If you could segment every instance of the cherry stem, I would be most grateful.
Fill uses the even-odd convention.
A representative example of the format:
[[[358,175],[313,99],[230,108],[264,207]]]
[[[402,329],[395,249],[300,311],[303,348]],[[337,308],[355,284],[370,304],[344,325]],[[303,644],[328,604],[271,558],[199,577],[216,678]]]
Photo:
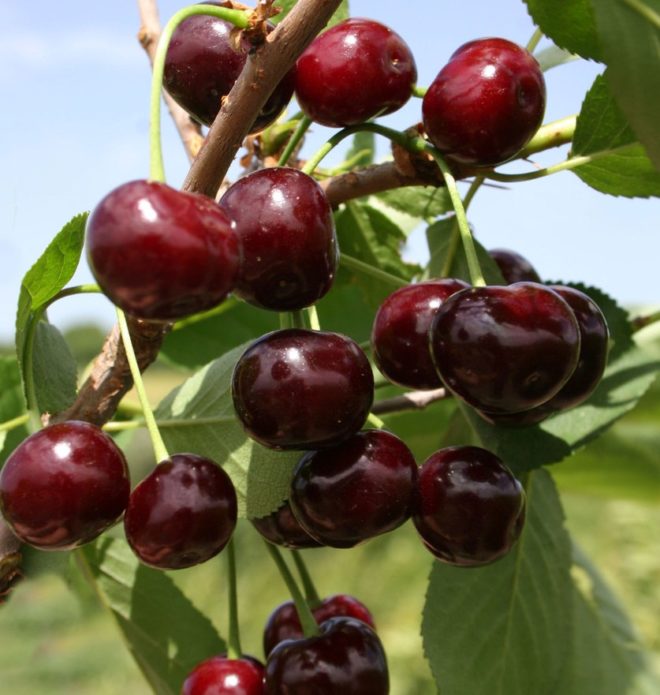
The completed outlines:
[[[291,319],[291,324],[293,328],[302,329],[306,328],[305,318],[304,313],[300,310],[289,312]]]
[[[428,89],[428,87],[421,87],[417,85],[414,85],[411,91],[411,95],[414,97],[419,98],[424,98],[425,95]]]
[[[570,143],[574,137],[577,120],[577,115],[572,115],[541,126],[534,136],[521,152],[518,154],[517,159],[525,159],[533,154]]]
[[[380,418],[372,412],[370,412],[367,417],[367,422],[377,429],[381,429],[385,428],[385,422]]]
[[[291,156],[299,144],[312,123],[311,119],[303,115],[291,137],[288,141],[286,146],[279,159],[277,166],[281,167],[286,166]]]
[[[29,421],[30,417],[30,413],[25,413],[21,415],[0,423],[0,432],[5,432],[10,431],[21,426],[25,424]]]
[[[321,327],[317,309],[315,305],[312,305],[306,308],[308,319],[311,330],[320,331]]]
[[[468,223],[464,206],[457,187],[455,179],[443,158],[435,148],[427,146],[427,150],[433,157],[441,171],[453,206],[465,253],[472,284],[477,287],[486,285],[478,259],[475,244]]]
[[[622,0],[625,3],[658,29],[660,29],[660,15],[647,5],[639,0]]]
[[[411,283],[407,280],[394,275],[375,267],[356,258],[342,253],[340,256],[340,264],[352,270],[368,275],[391,285],[398,287],[405,287]]]
[[[249,18],[252,11],[239,10],[202,4],[198,4],[181,9],[172,16],[162,31],[154,57],[153,64],[150,98],[150,181],[165,182],[165,176],[161,137],[161,95],[165,61],[167,51],[172,35],[180,23],[189,17],[196,15],[204,15],[216,17],[227,21],[242,29],[249,27]]]
[[[241,657],[243,652],[241,647],[238,614],[237,580],[236,573],[236,563],[234,538],[231,538],[226,548],[228,579],[228,600],[229,630],[227,646],[227,654],[230,659],[237,659]]]
[[[321,604],[321,600],[301,553],[297,550],[291,550],[291,553],[303,586],[304,591],[307,604],[312,610]]]
[[[145,422],[152,444],[155,456],[157,461],[161,461],[169,457],[168,452],[163,440],[151,407],[149,403],[141,373],[133,346],[125,314],[121,309],[117,308],[118,323],[129,367],[142,409]]]
[[[267,548],[280,573],[281,576],[287,587],[295,605],[302,628],[305,637],[312,637],[321,633],[315,620],[310,608],[304,598],[291,572],[278,549],[271,543],[264,541]]]
[[[541,29],[537,27],[532,35],[529,40],[526,46],[526,50],[530,53],[533,53],[543,36],[544,35]]]

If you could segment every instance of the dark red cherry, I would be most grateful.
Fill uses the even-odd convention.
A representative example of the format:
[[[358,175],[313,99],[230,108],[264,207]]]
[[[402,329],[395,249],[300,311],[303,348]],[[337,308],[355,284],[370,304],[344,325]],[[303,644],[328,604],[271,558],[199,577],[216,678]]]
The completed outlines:
[[[207,126],[211,125],[220,110],[222,100],[229,92],[243,69],[252,45],[243,35],[237,45],[232,34],[234,25],[216,17],[197,15],[187,18],[175,29],[168,47],[165,61],[163,85],[167,91],[194,119]],[[293,91],[295,70],[291,70],[277,86],[251,127],[250,132],[256,132],[265,128],[276,119],[291,99]],[[223,2],[204,2],[209,5],[226,6]]]
[[[538,406],[552,398],[570,378],[577,365],[580,345],[580,333],[575,316],[569,305],[555,291],[536,283],[517,283],[509,286],[493,286],[472,288],[458,292],[447,299],[434,317],[430,333],[432,355],[441,378],[451,390],[475,408],[491,413],[515,413]]]
[[[288,168],[274,167],[260,170],[240,179],[227,190],[219,203],[236,223],[236,230],[241,243],[243,256],[235,289],[237,295],[255,306],[276,311],[290,311],[309,306],[325,295],[332,285],[337,268],[338,252],[332,211],[326,196],[315,180],[301,171]]]
[[[87,223],[87,250],[90,267],[100,287],[112,302],[129,314],[142,319],[171,320],[209,309],[222,302],[233,287],[239,267],[239,242],[228,214],[211,199],[201,195],[182,192],[161,183],[137,180],[122,185],[112,191],[97,205]]]
[[[292,512],[288,500],[276,510],[276,511],[265,517],[251,519],[253,525],[262,536],[274,544],[293,549],[300,549],[320,547],[320,543],[314,539],[302,528]]]
[[[542,123],[545,107],[546,90],[542,71],[534,57],[521,46],[500,38],[485,38],[466,43],[457,49],[429,87],[423,100],[422,108],[424,129],[432,143],[449,157],[465,164],[479,166],[494,166],[512,158],[527,144]]]
[[[263,639],[264,654],[268,655],[280,642],[290,639],[303,639],[303,632],[295,605],[291,600],[279,605],[271,614],[268,619],[264,630]],[[364,604],[354,597],[344,594],[338,594],[324,598],[320,604],[311,610],[318,625],[331,618],[342,616],[358,619],[375,629],[375,624],[371,614]]]
[[[237,501],[233,483],[223,469],[209,459],[188,453],[174,455],[158,464],[155,469],[132,491],[124,520],[126,537],[132,549],[142,562],[156,568],[165,569],[181,569],[204,562],[219,553],[230,539],[237,521]]]
[[[348,617],[336,617],[323,622],[320,627],[321,634],[313,637],[281,642],[269,655],[266,665],[266,692],[270,695],[309,695],[313,694],[334,695],[387,695],[389,691],[389,677],[384,649],[376,633],[362,621]]]
[[[130,491],[129,476],[124,455],[111,438],[94,425],[79,421],[67,421],[44,428],[25,439],[10,455],[0,473],[0,508],[5,519],[17,537],[22,541],[43,550],[62,550],[75,548],[92,540],[119,520],[127,505]]]
[[[336,333],[298,329],[287,329],[266,334],[251,344],[237,362],[232,379],[232,394],[236,412],[248,435],[265,446],[278,449],[314,449],[335,445],[358,431],[365,422],[373,400],[373,375],[367,358],[359,346],[350,338]]]
[[[330,127],[342,127],[358,124],[375,117],[394,112],[408,101],[417,78],[416,66],[411,50],[401,37],[386,26],[369,19],[351,18],[336,25],[314,39],[297,61],[295,84],[296,98],[303,112],[314,121]]]
[[[440,450],[430,456],[420,469],[416,507],[413,517],[414,524],[428,550],[440,560],[457,566],[478,566],[490,563],[506,554],[520,536],[524,523],[526,498],[522,486],[500,459],[489,451],[474,446],[457,446]]]
[[[348,548],[375,536],[394,530],[409,518],[417,473],[417,465],[408,447],[397,436],[382,430],[367,430],[356,434],[335,447],[306,453],[294,470],[291,483],[290,504],[295,517],[310,535],[325,546]]]
[[[448,278],[421,282],[398,289],[387,298],[379,308],[374,321],[371,338],[374,358],[379,369],[390,381],[402,386],[415,389],[431,389],[443,386],[430,355],[428,335],[431,321],[444,300],[455,292],[470,286],[462,280]]]
[[[224,655],[218,655],[207,659],[198,664],[188,675],[183,684],[181,695],[263,695],[265,691],[264,679],[265,673],[265,667],[260,661],[253,657],[246,655],[236,659],[231,659]]]
[[[537,272],[529,261],[520,254],[512,250],[497,248],[488,251],[489,255],[493,258],[498,266],[503,277],[507,284],[526,281],[540,283],[541,279]]]

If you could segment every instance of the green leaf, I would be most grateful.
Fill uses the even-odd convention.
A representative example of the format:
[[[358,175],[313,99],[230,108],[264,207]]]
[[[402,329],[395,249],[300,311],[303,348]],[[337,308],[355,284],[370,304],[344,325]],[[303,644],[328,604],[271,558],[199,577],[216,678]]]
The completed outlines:
[[[234,366],[246,346],[239,346],[207,365],[166,396],[155,411],[156,419],[172,421],[160,429],[169,452],[190,452],[209,457],[223,467],[232,479],[237,492],[240,516],[252,518],[266,515],[278,508],[288,495],[291,472],[300,457],[300,452],[279,452],[264,448],[247,437],[235,416],[231,392],[231,378]]]
[[[544,33],[559,46],[583,57],[601,61],[602,53],[599,37],[596,29],[593,11],[589,0],[563,0],[559,12],[555,0],[525,0],[531,17]]]
[[[615,98],[656,168],[660,170],[660,94],[657,77],[658,73],[660,36],[660,0],[592,0],[604,58],[608,66],[607,77]]]
[[[16,357],[2,356],[0,360],[0,399],[0,422],[6,422],[23,414],[26,408],[22,390],[20,373]],[[28,434],[26,426],[21,426],[11,430],[0,433],[0,468],[7,457],[13,450]]]
[[[377,200],[386,207],[404,214],[417,221],[425,221],[430,222],[439,216],[453,209],[446,188],[412,186],[382,192],[369,197],[369,203]]]
[[[40,412],[54,414],[66,409],[75,400],[77,389],[77,366],[67,344],[62,335],[56,327],[45,321],[39,321],[36,327],[34,339],[34,350],[33,367],[37,404]]]
[[[634,197],[660,196],[660,173],[655,169],[612,96],[607,79],[609,68],[605,75],[598,76],[586,96],[577,121],[572,155],[599,155],[596,160],[576,168],[572,171],[593,188],[607,194]]]
[[[440,692],[444,695],[553,695],[564,691],[554,688],[562,673],[567,657],[571,627],[571,606],[565,599],[571,589],[570,576],[570,541],[565,529],[562,509],[550,476],[543,470],[530,475],[526,523],[520,539],[507,556],[488,566],[477,568],[459,568],[435,562],[431,574],[423,615],[422,632],[424,648]]]
[[[349,16],[349,4],[348,0],[343,0],[342,2],[328,23],[327,28],[328,28],[348,18]],[[291,10],[298,0],[278,0],[275,4],[275,6],[281,8],[282,12],[278,15],[272,18],[272,22],[276,24],[280,22]]]
[[[141,564],[124,540],[104,538],[79,550],[77,556],[85,574],[95,582],[103,602],[109,607],[121,630],[131,652],[154,692],[160,695],[179,695],[184,679],[197,663],[208,657],[225,651],[225,645],[208,618],[198,611],[167,574]]]

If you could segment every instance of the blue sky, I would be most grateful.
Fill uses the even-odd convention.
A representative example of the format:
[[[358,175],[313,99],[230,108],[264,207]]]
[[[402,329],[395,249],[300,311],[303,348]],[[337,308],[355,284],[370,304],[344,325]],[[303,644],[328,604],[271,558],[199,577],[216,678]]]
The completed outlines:
[[[5,309],[0,317],[0,341],[12,340],[16,300],[21,277],[59,228],[76,213],[92,208],[112,187],[148,174],[148,95],[150,75],[147,60],[136,39],[139,23],[137,4],[131,0],[103,3],[75,0],[58,3],[24,3],[17,0],[0,0],[0,87],[5,105],[0,111],[0,149],[2,156],[0,191],[0,289]],[[568,172],[538,181],[522,183],[507,190],[483,189],[472,205],[470,218],[477,235],[486,246],[512,247],[530,258],[544,278],[582,281],[599,286],[625,304],[660,304],[660,288],[652,280],[660,253],[659,200],[630,200],[597,194]],[[352,15],[377,18],[399,32],[410,45],[417,60],[420,85],[428,85],[451,54],[462,42],[482,36],[501,36],[525,44],[534,29],[521,0],[502,0],[495,11],[486,0],[464,0],[460,3],[429,1],[410,5],[379,0],[351,0]],[[602,67],[582,60],[555,69],[547,74],[548,96],[547,121],[578,112],[584,93]],[[64,327],[89,318],[110,325],[114,311],[102,296],[62,300],[51,312],[51,320]],[[172,126],[164,119],[164,150],[169,183],[180,185],[188,165]],[[421,101],[413,99],[403,110],[382,120],[390,126],[403,129],[419,119]],[[163,21],[187,3],[161,0],[159,4]],[[307,151],[312,152],[331,132],[315,126]],[[423,237],[413,237],[409,254],[423,259]],[[565,156],[561,150],[539,156],[539,163],[551,164]],[[91,281],[84,260],[73,282]]]

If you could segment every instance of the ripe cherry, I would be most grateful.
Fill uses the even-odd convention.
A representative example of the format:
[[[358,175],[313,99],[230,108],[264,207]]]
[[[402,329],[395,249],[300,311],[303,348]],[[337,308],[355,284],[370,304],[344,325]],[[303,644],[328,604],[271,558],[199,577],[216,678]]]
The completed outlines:
[[[259,533],[271,543],[292,549],[300,549],[320,547],[320,543],[314,539],[305,531],[292,513],[289,502],[285,501],[276,511],[267,516],[251,519],[252,523]]]
[[[479,166],[494,166],[512,158],[527,144],[542,123],[545,107],[546,90],[542,71],[534,57],[522,47],[502,38],[485,38],[466,43],[457,49],[429,87],[423,101],[422,109],[424,129],[432,143],[449,157],[465,164]]]
[[[266,692],[270,695],[320,693],[324,695],[386,695],[389,691],[389,677],[384,649],[376,633],[362,621],[348,617],[336,617],[325,621],[320,627],[321,634],[313,637],[281,642],[269,655],[266,665]]]
[[[281,167],[275,167],[260,170],[240,179],[227,190],[219,203],[235,222],[243,254],[235,291],[238,296],[255,306],[276,311],[288,311],[300,309],[314,303],[328,292],[334,280],[338,259],[337,241],[331,207],[325,195],[316,181],[302,171]]]
[[[208,658],[197,665],[186,678],[183,684],[181,695],[261,695],[265,693],[264,685],[265,667],[260,661],[253,657],[246,655],[236,659],[231,659],[224,655],[219,655]]]
[[[271,613],[264,628],[263,641],[264,654],[268,655],[280,642],[290,639],[303,639],[303,631],[295,605],[292,600],[281,604]],[[331,618],[342,616],[358,619],[375,629],[375,624],[371,614],[364,604],[354,597],[344,594],[338,594],[324,598],[321,603],[311,610],[318,625]]]
[[[358,431],[365,422],[373,400],[373,376],[369,362],[361,348],[350,338],[336,333],[298,329],[287,329],[266,334],[251,344],[236,363],[232,380],[232,395],[236,412],[248,435],[265,446],[278,449],[314,449],[335,445]]]
[[[186,18],[175,30],[168,47],[165,61],[163,84],[168,93],[196,120],[205,125],[210,126],[220,110],[222,100],[230,91],[245,65],[253,45],[242,35],[237,46],[232,33],[235,29],[232,24],[216,17],[197,15]],[[293,92],[295,71],[291,70],[276,87],[251,127],[250,132],[256,132],[265,128],[276,119],[290,100]],[[226,6],[224,2],[204,2],[209,5]]]
[[[114,304],[137,318],[157,320],[171,320],[209,309],[221,302],[232,289],[238,272],[239,256],[239,242],[227,213],[212,200],[202,195],[182,192],[161,183],[137,180],[122,185],[110,192],[97,206],[90,217],[87,226],[88,259],[92,272],[101,288]]]
[[[335,447],[305,454],[294,470],[291,483],[290,503],[295,517],[310,535],[325,546],[348,548],[368,539],[395,529],[409,519],[417,474],[417,465],[408,447],[397,436],[382,430],[367,430],[356,434]]]
[[[479,447],[458,446],[443,449],[430,456],[420,469],[416,505],[413,522],[426,547],[440,560],[457,566],[477,566],[490,563],[506,554],[520,536],[525,518],[525,493],[519,482],[497,456]]]
[[[392,382],[405,387],[417,389],[432,389],[442,386],[442,382],[437,373],[430,354],[428,337],[431,321],[444,300],[452,294],[470,286],[462,280],[448,278],[423,282],[401,288],[389,295],[379,308],[374,321],[371,338],[374,358],[380,371]]]
[[[299,105],[307,116],[320,124],[332,127],[341,127],[359,124],[374,117],[391,113],[407,102],[417,78],[416,64],[410,49],[400,36],[384,25],[369,19],[351,18],[336,25],[314,39],[298,60],[296,68],[295,91]]]
[[[131,493],[124,521],[126,536],[131,547],[142,562],[156,568],[165,569],[181,569],[204,562],[219,553],[230,539],[237,521],[237,499],[233,484],[225,471],[209,459],[188,453],[174,455],[158,464],[155,468]]]
[[[0,508],[6,521],[19,539],[42,550],[62,550],[75,548],[92,540],[119,520],[128,503],[130,488],[129,476],[124,455],[111,438],[94,425],[79,421],[67,421],[44,428],[25,439],[10,455],[0,473]]]
[[[489,255],[495,260],[506,283],[509,284],[526,281],[541,283],[541,278],[530,262],[520,254],[511,250],[498,248],[488,250]]]
[[[475,408],[491,413],[516,413],[538,406],[552,398],[568,380],[577,366],[580,344],[580,334],[575,316],[569,305],[555,291],[536,283],[517,283],[509,286],[478,287],[460,291],[448,298],[440,308],[432,323],[430,334],[432,355],[441,378],[451,390]]]

